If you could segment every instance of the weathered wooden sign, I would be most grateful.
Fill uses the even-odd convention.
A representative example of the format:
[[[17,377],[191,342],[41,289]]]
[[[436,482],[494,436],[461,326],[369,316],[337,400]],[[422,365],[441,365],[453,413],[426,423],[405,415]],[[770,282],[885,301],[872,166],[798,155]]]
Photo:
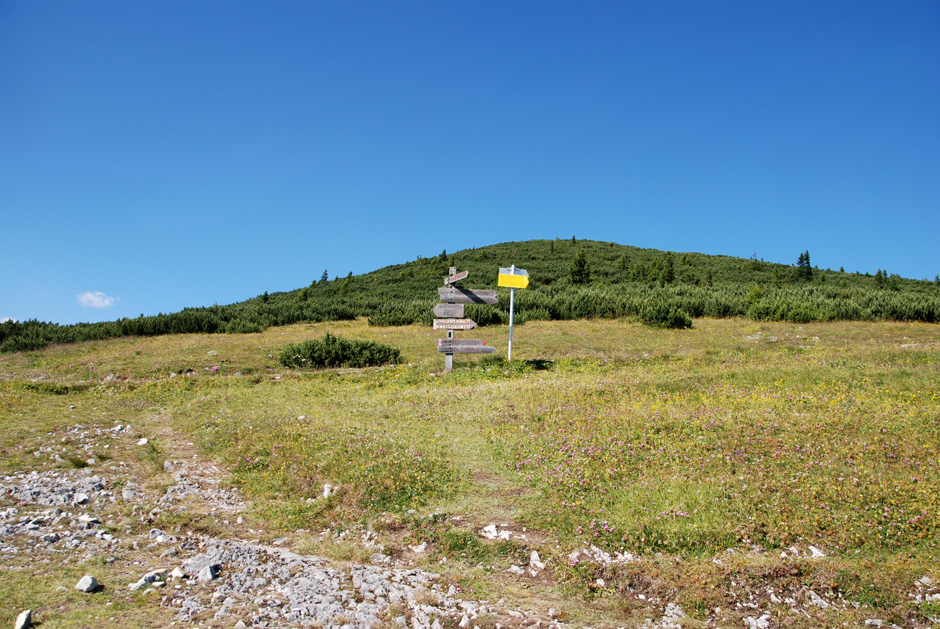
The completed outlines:
[[[473,329],[478,325],[470,319],[436,319],[433,323],[433,329],[454,330],[469,330]]]
[[[451,273],[444,281],[445,284],[452,284],[467,278],[469,274],[469,271],[465,271],[458,273]]]
[[[433,312],[436,317],[443,318],[464,318],[465,304],[456,304],[440,303],[435,305]]]
[[[484,341],[476,339],[437,339],[437,349],[439,353],[448,353],[453,354],[457,353],[468,354],[484,354],[493,353],[496,351],[494,347],[486,346]]]
[[[449,276],[444,279],[445,286],[438,289],[440,298],[442,303],[435,305],[433,312],[437,318],[433,324],[433,328],[447,331],[447,339],[436,339],[437,352],[445,354],[445,374],[453,370],[453,354],[487,354],[495,352],[495,348],[486,346],[484,341],[476,339],[462,339],[458,340],[454,338],[455,330],[473,330],[477,325],[473,320],[464,317],[465,304],[496,304],[498,300],[498,291],[492,290],[455,288],[453,284],[467,278],[470,272],[466,271],[458,273],[456,267],[449,267]]]
[[[498,300],[498,291],[486,289],[464,289],[453,287],[440,287],[438,290],[441,301],[451,303],[474,304],[472,303],[485,304],[496,304]]]

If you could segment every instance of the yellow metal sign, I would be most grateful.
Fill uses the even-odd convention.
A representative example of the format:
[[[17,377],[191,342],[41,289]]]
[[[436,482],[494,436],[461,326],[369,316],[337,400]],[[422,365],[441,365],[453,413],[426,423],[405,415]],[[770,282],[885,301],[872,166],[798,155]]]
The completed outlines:
[[[527,273],[524,269],[510,268],[500,268],[498,278],[498,287],[521,288],[526,288],[529,283],[529,278]]]

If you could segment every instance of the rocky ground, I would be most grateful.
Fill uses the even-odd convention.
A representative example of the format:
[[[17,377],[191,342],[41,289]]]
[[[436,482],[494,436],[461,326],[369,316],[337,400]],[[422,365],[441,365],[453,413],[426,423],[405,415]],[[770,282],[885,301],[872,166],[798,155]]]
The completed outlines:
[[[179,442],[156,481],[122,462],[120,452],[157,452],[143,432],[119,423],[104,430],[76,424],[45,436],[44,445],[33,452],[36,469],[0,476],[0,555],[5,566],[78,565],[89,578],[74,585],[92,596],[104,590],[150,601],[178,626],[233,627],[411,627],[415,629],[449,627],[566,627],[565,614],[555,609],[517,609],[504,601],[472,600],[437,574],[418,568],[414,560],[427,550],[419,545],[394,559],[372,532],[297,531],[280,538],[250,526],[242,516],[247,504],[238,491],[225,487],[225,472]],[[762,629],[773,626],[771,606],[789,606],[797,618],[808,609],[853,605],[842,599],[827,599],[813,591],[742,596],[735,625]],[[350,540],[363,549],[367,562],[340,561],[292,550],[300,535]],[[668,628],[690,627],[682,608],[635,594],[650,606],[645,626]],[[223,529],[209,532],[178,526],[170,530],[150,526],[183,513],[209,514]],[[610,555],[592,546],[573,552],[564,559],[571,565],[586,561],[605,566],[638,560],[630,555]],[[547,563],[533,550],[527,564],[509,567],[510,578],[537,579]],[[912,586],[911,596],[940,601],[937,585],[927,577]],[[478,531],[483,539],[507,539],[520,533],[492,524]],[[792,554],[825,559],[823,550],[790,548]],[[41,613],[23,614],[18,626],[41,622]],[[864,622],[869,626],[893,626],[873,616]],[[704,626],[724,626],[717,611]]]
[[[247,528],[240,514],[247,505],[236,490],[223,488],[223,472],[195,456],[189,460],[167,459],[162,465],[173,484],[155,489],[151,483],[129,481],[134,473],[121,461],[100,461],[91,454],[80,469],[68,469],[65,452],[99,452],[122,441],[146,449],[149,439],[137,437],[131,426],[118,424],[106,431],[75,425],[58,434],[47,434],[49,444],[32,453],[44,469],[0,477],[0,558],[26,553],[32,565],[86,563],[95,589],[122,590],[152,599],[154,604],[173,610],[177,623],[225,627],[372,627],[382,624],[416,627],[473,626],[478,621],[557,626],[550,615],[505,608],[496,603],[461,599],[454,586],[444,585],[438,575],[392,560],[366,531],[357,542],[374,550],[369,564],[342,562],[290,551],[290,535],[262,544],[263,531]],[[218,535],[151,529],[143,534],[140,525],[173,511],[211,514],[218,522],[231,527],[231,534]],[[95,558],[103,558],[105,567],[94,573]],[[118,575],[127,575],[122,582],[108,582]],[[243,533],[259,537],[244,540]]]

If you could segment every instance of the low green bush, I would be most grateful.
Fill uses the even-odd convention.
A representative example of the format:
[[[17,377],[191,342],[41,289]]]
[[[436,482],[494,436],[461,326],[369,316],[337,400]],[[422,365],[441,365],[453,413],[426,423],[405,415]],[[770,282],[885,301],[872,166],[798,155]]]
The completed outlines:
[[[686,329],[692,327],[692,319],[685,311],[673,305],[660,302],[648,305],[640,312],[640,317],[643,322],[649,325],[660,327],[678,329]]]
[[[368,367],[401,361],[400,350],[390,346],[369,341],[349,340],[328,333],[323,339],[316,339],[297,344],[292,344],[283,350],[279,358],[280,363],[286,367],[293,368]]]

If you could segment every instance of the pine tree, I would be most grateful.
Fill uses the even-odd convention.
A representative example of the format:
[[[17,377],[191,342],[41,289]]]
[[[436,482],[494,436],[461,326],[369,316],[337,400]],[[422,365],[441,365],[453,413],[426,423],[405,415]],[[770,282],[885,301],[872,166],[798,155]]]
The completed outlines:
[[[622,254],[619,258],[618,263],[618,268],[621,273],[626,273],[629,267],[629,263],[628,258],[626,254]]]
[[[797,266],[797,278],[803,281],[811,281],[813,276],[813,271],[810,260],[810,255],[808,250],[799,255]]]
[[[671,252],[667,252],[663,264],[663,269],[660,278],[663,285],[673,283],[676,278],[674,267],[673,258]]]
[[[319,281],[322,284],[327,282],[328,280],[328,270],[325,269]]]
[[[577,284],[584,284],[590,282],[590,268],[585,254],[583,250],[581,250],[574,259],[570,271],[570,275],[572,283]]]

